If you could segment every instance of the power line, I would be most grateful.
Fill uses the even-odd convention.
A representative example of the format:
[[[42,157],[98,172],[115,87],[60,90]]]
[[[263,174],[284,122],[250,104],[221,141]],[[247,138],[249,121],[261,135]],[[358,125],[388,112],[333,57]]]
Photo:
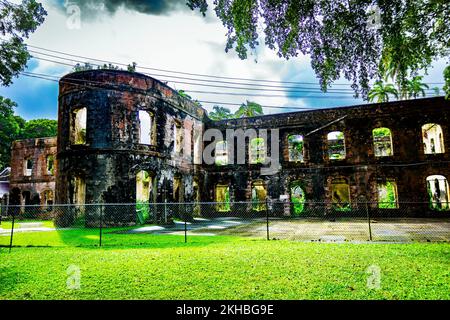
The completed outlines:
[[[186,92],[193,93],[207,94],[218,95],[241,96],[274,98],[285,97],[285,95],[263,94],[244,93],[228,92],[206,91],[189,90],[185,90]],[[288,97],[293,98],[300,98],[321,99],[350,99],[353,97],[337,96],[319,96],[291,95]],[[47,77],[52,76],[50,75],[38,74],[36,75]],[[86,81],[89,82],[94,83],[90,80]],[[82,81],[78,79],[77,79],[78,81]],[[28,74],[32,74],[34,73],[30,73]],[[105,83],[101,83],[99,84],[103,84]]]
[[[29,77],[36,78],[44,80],[51,81],[58,83],[74,84],[88,88],[95,89],[104,88],[98,84],[97,86],[93,85],[87,85],[82,83],[78,83],[75,81],[84,82],[91,82],[81,79],[68,78],[57,80],[55,76],[38,74],[35,74],[27,72],[21,72],[22,75]],[[302,107],[294,106],[290,107],[284,106],[262,105],[263,108],[281,109],[292,110],[307,110],[322,109],[315,107]],[[197,100],[200,102],[213,104],[234,105],[242,105],[238,103],[233,103],[214,101],[207,101]],[[121,88],[114,89],[123,92],[128,90]],[[104,86],[106,84],[103,82],[97,82]]]
[[[287,95],[262,94],[247,93],[225,92],[210,91],[192,90],[187,89],[183,91],[191,93],[207,94],[220,95],[243,96],[276,98],[280,97],[284,98]],[[348,95],[348,93],[338,92],[331,92],[337,94],[342,94],[342,96],[329,96],[321,95],[323,96],[303,95],[293,95],[290,93],[309,93],[312,91],[304,91],[298,90],[296,91],[289,91],[289,98],[298,98],[321,99],[347,99],[356,98],[353,96],[343,96],[346,94]],[[283,90],[264,90],[248,88],[242,88],[222,86],[208,85],[203,85],[209,87],[217,87],[229,89],[253,90],[262,91],[271,91],[286,92]],[[44,58],[34,57],[35,58],[46,61],[62,64],[62,65],[73,66],[69,64]],[[170,82],[179,83],[181,82],[167,80]],[[165,81],[165,79],[158,79],[161,81]],[[311,93],[321,93],[319,92],[313,92]],[[99,64],[95,66],[100,66]]]
[[[141,73],[155,77],[167,77],[187,80],[201,82],[207,82],[208,84],[197,83],[178,81],[173,80],[169,79],[165,79],[158,78],[164,81],[181,84],[185,84],[197,86],[204,86],[209,87],[224,88],[245,90],[268,91],[277,91],[282,92],[286,91],[295,92],[314,92],[323,93],[323,91],[319,88],[298,87],[298,86],[293,87],[291,86],[286,87],[284,86],[279,86],[256,84],[241,83],[237,82],[222,81],[208,80],[189,78],[185,77],[171,76],[160,74],[141,72]],[[88,62],[79,60],[66,58],[48,54],[37,52],[33,50],[28,51],[38,54],[68,61],[74,61],[78,63],[88,63]],[[274,88],[283,90],[268,89],[256,88],[247,88],[231,86],[226,86],[212,85],[208,83],[217,83],[249,86],[253,87]],[[341,93],[354,93],[353,89],[337,89],[329,88],[326,92]],[[57,63],[61,62],[34,56],[33,58]],[[89,63],[94,66],[102,67],[102,65],[91,63]]]
[[[145,66],[139,66],[138,68],[142,69],[158,71],[167,73],[180,74],[200,77],[218,79],[237,80],[242,81],[263,82],[274,83],[297,84],[303,85],[301,84],[319,85],[318,83],[310,82],[304,82],[282,81],[278,81],[262,79],[257,79],[234,77],[226,77],[222,76],[210,75],[195,73],[184,72],[158,68],[149,67]],[[100,59],[92,58],[84,56],[72,54],[60,51],[54,50],[32,45],[27,45],[27,46],[45,51],[50,52],[56,53],[73,57],[109,63],[117,65],[127,66],[127,64]],[[349,84],[345,84],[337,83],[336,86],[349,86]],[[427,83],[430,84],[444,84],[441,82],[435,82],[433,83]]]

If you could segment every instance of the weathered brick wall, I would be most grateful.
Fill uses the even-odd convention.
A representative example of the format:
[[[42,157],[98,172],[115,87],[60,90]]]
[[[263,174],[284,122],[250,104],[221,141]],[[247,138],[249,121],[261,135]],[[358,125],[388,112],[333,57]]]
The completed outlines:
[[[83,177],[86,184],[86,203],[104,202],[131,203],[136,202],[136,174],[141,170],[149,170],[155,182],[151,201],[213,201],[216,184],[229,184],[231,201],[247,201],[251,199],[251,183],[260,179],[266,183],[269,199],[279,199],[281,195],[288,195],[291,182],[299,180],[308,200],[331,201],[331,181],[335,178],[346,178],[349,184],[352,202],[367,200],[377,202],[376,182],[385,179],[395,179],[398,190],[398,201],[428,201],[426,176],[437,174],[450,178],[449,154],[424,155],[421,127],[427,123],[438,123],[442,128],[447,151],[450,144],[449,119],[450,115],[449,102],[440,97],[396,102],[281,114],[213,122],[206,118],[205,111],[164,84],[147,76],[120,71],[95,70],[71,74],[61,79],[59,101],[58,170],[56,200],[60,203],[69,203],[71,199],[70,179],[75,175]],[[228,129],[279,129],[280,171],[270,175],[261,175],[261,165],[248,164],[248,153],[246,164],[232,164],[220,167],[201,163],[201,150],[193,148],[202,145],[201,136],[204,131],[212,128],[224,131]],[[70,141],[71,111],[81,107],[87,107],[86,145],[72,145]],[[393,156],[382,158],[374,156],[372,129],[385,126],[391,130],[393,143]],[[346,156],[345,160],[330,160],[327,153],[327,133],[341,130],[345,135]],[[156,136],[153,144],[145,145],[139,143],[139,109],[154,115]],[[304,163],[289,162],[287,140],[289,134],[300,134],[304,136]],[[175,152],[174,127],[183,132],[181,154]],[[182,179],[182,199],[178,199],[173,193],[174,179]],[[271,153],[271,138],[265,145]],[[245,151],[250,146],[246,140]]]
[[[66,203],[71,201],[70,179],[74,175],[82,176],[86,184],[86,203],[106,202],[121,203],[134,203],[136,199],[136,174],[142,170],[149,171],[156,181],[155,190],[152,200],[160,202],[167,201],[178,201],[173,194],[173,181],[175,176],[181,176],[183,183],[184,201],[191,201],[194,196],[192,189],[193,171],[193,129],[202,123],[205,115],[204,110],[199,108],[190,101],[181,97],[172,89],[158,81],[140,74],[117,71],[88,71],[68,75],[61,80],[59,102],[59,131],[58,160],[60,172],[57,183],[57,202]],[[70,125],[71,111],[81,107],[87,107],[86,145],[70,145]],[[156,136],[154,145],[139,144],[139,125],[138,114],[139,110],[147,111],[154,115]],[[174,125],[180,126],[183,143],[180,154],[174,151]]]
[[[31,196],[30,201],[26,204],[43,204],[43,192],[50,190],[54,193],[55,189],[55,179],[57,172],[56,154],[57,152],[57,138],[39,138],[37,139],[30,139],[14,141],[12,146],[11,163],[10,188],[11,197],[10,204],[19,204],[24,203],[23,192],[29,192]],[[56,158],[54,165],[55,170],[53,175],[47,173],[47,156],[52,155]],[[29,158],[34,162],[31,175],[25,177],[24,172],[25,160]]]
[[[365,200],[377,202],[376,180],[395,179],[398,189],[398,201],[403,202],[409,201],[428,202],[426,178],[430,175],[440,174],[450,179],[449,153],[426,155],[422,145],[422,125],[429,123],[437,123],[442,127],[446,151],[450,146],[450,102],[440,97],[414,100],[311,111],[272,115],[243,119],[236,119],[209,123],[208,128],[219,128],[225,134],[226,129],[235,128],[251,129],[280,128],[280,153],[281,169],[276,175],[262,176],[260,172],[260,165],[251,165],[205,166],[206,178],[204,187],[208,192],[203,200],[214,198],[214,186],[218,183],[230,183],[235,200],[249,200],[251,192],[251,180],[263,179],[267,185],[269,198],[278,199],[281,195],[289,193],[289,186],[292,181],[300,180],[308,200],[331,201],[331,179],[339,176],[349,180],[352,202]],[[389,157],[374,157],[372,130],[378,127],[386,127],[391,129],[394,155]],[[345,135],[346,156],[345,160],[329,160],[327,153],[327,134],[333,131],[342,131]],[[304,135],[305,159],[303,163],[289,162],[287,138],[291,133]],[[313,131],[326,125],[326,127],[315,132]],[[270,151],[270,141],[266,145]],[[339,118],[343,120],[332,123]],[[248,151],[248,140],[245,147]]]

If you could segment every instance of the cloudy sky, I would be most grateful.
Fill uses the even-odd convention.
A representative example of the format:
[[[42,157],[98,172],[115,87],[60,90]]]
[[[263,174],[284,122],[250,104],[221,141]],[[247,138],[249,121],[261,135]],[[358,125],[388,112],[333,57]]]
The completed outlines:
[[[183,83],[195,81],[181,78],[212,79],[139,68],[145,67],[216,76],[290,82],[318,83],[307,57],[302,56],[286,61],[262,45],[246,60],[240,60],[233,51],[225,52],[226,30],[210,9],[206,18],[198,12],[193,12],[184,4],[186,0],[150,0],[144,1],[122,0],[104,0],[100,1],[86,0],[48,0],[43,2],[48,14],[45,22],[27,41],[34,56],[40,58],[29,60],[27,72],[59,77],[69,72],[75,63],[91,58],[126,64],[137,61],[139,71],[150,73],[162,80],[169,80],[170,87],[186,90],[193,98],[203,101],[241,103],[250,100],[269,106],[281,106],[287,109],[265,109],[265,113],[274,113],[293,110],[286,107],[307,108],[342,106],[363,103],[360,99],[353,99],[352,94],[318,93],[318,85],[304,84],[296,93],[283,88],[258,87],[277,91],[251,91],[232,88],[208,87]],[[0,87],[0,94],[16,101],[20,105],[15,112],[26,119],[43,118],[56,119],[58,86],[57,82],[21,76],[9,87]],[[425,78],[425,82],[442,82],[442,72],[445,66],[444,61],[437,61]],[[293,86],[293,84],[285,84],[265,82],[260,84],[276,86]],[[196,92],[191,91],[228,92],[233,93],[228,95]],[[87,58],[79,58],[48,51],[42,49],[57,51]],[[238,84],[210,83],[219,86],[243,86]],[[206,109],[211,110],[213,103],[202,103]],[[215,80],[242,83],[236,80],[215,79]],[[350,88],[346,86],[333,86],[339,89]],[[337,82],[343,84],[348,83],[343,79]],[[232,111],[238,107],[229,105]]]

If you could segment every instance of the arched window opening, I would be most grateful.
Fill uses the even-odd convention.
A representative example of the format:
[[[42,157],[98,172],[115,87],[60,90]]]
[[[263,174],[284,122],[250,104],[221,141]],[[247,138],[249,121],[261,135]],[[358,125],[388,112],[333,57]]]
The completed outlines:
[[[143,110],[140,110],[138,114],[139,122],[139,143],[148,145],[152,144],[152,133],[153,119],[152,115],[148,112]]]
[[[264,182],[260,181],[257,181],[252,184],[252,209],[256,211],[262,211],[266,209],[266,205],[267,191]]]
[[[141,224],[146,223],[150,217],[150,210],[149,206],[151,193],[152,193],[152,178],[148,171],[142,170],[137,173],[136,178],[136,210],[137,216]]]
[[[24,176],[30,176],[32,175],[32,171],[34,166],[34,160],[32,158],[28,158],[24,160]]]
[[[424,151],[425,154],[439,154],[445,152],[443,136],[443,132],[441,126],[437,124],[433,123],[429,123],[422,126],[422,132]]]
[[[373,130],[374,155],[377,157],[381,157],[392,156],[393,154],[392,141],[392,137],[391,132],[389,128],[377,128]]]
[[[345,159],[346,155],[345,144],[344,133],[340,131],[332,131],[334,132],[330,132],[327,136],[328,148],[328,155],[330,160],[341,160]]]
[[[173,131],[174,137],[173,135],[174,143],[174,151],[176,154],[180,154],[182,153],[183,135],[182,125],[180,121],[175,121],[175,122],[173,126]]]
[[[350,194],[350,188],[348,183],[346,179],[339,178],[337,179],[333,179],[332,184],[332,202],[334,210],[343,211],[351,211]]]
[[[440,211],[441,210],[450,210],[450,205],[449,200],[450,200],[448,180],[444,176],[440,175],[433,175],[428,177],[427,178],[427,185],[430,202],[431,209]]]
[[[51,190],[47,190],[43,192],[41,198],[42,196],[42,203],[44,208],[49,210],[54,203],[54,198],[53,191]]]
[[[215,199],[216,203],[217,211],[222,212],[228,212],[231,210],[230,199],[230,189],[228,185],[222,184],[217,184],[215,188]]]
[[[71,125],[71,143],[75,145],[79,145],[86,144],[86,139],[87,117],[87,109],[88,108],[85,107],[74,110],[72,114]]]
[[[76,204],[80,205],[85,204],[86,188],[85,180],[82,177],[76,176],[71,179],[71,186],[73,191],[72,196],[72,204]]]
[[[251,165],[252,164],[263,164],[265,161],[266,153],[266,149],[265,142],[264,138],[254,138],[250,140],[249,157]]]
[[[178,175],[177,174],[174,178],[173,183],[173,201],[176,202],[180,203],[184,201],[184,192],[182,180],[182,177]]]
[[[303,136],[301,135],[289,135],[288,138],[289,160],[291,162],[303,162],[304,160],[304,147]]]
[[[47,175],[54,175],[54,155],[47,155],[46,160],[46,169]]]
[[[227,142],[225,141],[218,141],[215,147],[215,164],[219,166],[223,166],[228,164],[228,157]]]
[[[388,209],[394,209],[398,208],[398,201],[397,186],[395,181],[393,180],[385,180],[387,181],[379,182],[377,183],[378,195],[378,206],[379,208]]]
[[[305,200],[306,200],[304,191],[301,186],[299,181],[294,181],[291,185],[290,193],[292,206],[293,210],[293,214],[296,216],[300,215],[304,210]]]

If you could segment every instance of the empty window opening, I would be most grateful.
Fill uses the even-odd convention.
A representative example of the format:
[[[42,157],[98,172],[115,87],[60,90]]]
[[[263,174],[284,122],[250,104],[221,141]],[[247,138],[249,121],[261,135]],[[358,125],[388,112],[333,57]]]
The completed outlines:
[[[140,222],[143,223],[147,222],[150,216],[150,209],[149,207],[150,197],[152,190],[152,178],[148,171],[142,170],[137,173],[136,178],[136,210],[137,216]]]
[[[24,160],[24,176],[31,176],[34,164],[34,160],[30,158]]]
[[[85,180],[78,176],[76,176],[72,178],[72,182],[71,182],[73,190],[72,199],[72,204],[76,204],[80,205],[85,204],[86,191],[86,187]]]
[[[141,144],[145,144],[149,145],[152,144],[152,131],[153,119],[152,115],[148,112],[146,111],[140,110],[138,114],[139,126],[139,143]]]
[[[179,154],[182,152],[183,136],[182,128],[181,123],[180,121],[175,121],[173,128],[173,132],[174,136],[173,135],[174,143],[174,149],[175,153]]]
[[[194,204],[193,211],[195,216],[200,216],[201,214],[201,209],[199,203],[201,199],[200,194],[200,188],[198,180],[198,178],[194,178],[193,181],[193,196]]]
[[[32,204],[31,192],[29,191],[23,191],[22,194],[22,203],[25,205],[32,205],[33,203]]]
[[[395,181],[393,180],[386,180],[388,181],[380,182],[377,184],[378,194],[378,206],[379,208],[388,209],[394,209],[398,208],[398,203],[397,186]]]
[[[178,202],[179,203],[183,202],[184,199],[183,195],[184,191],[183,189],[182,178],[179,176],[175,176],[173,182],[173,198],[174,202]]]
[[[333,131],[335,132],[331,132],[327,135],[328,149],[328,155],[330,160],[340,160],[345,159],[346,155],[345,144],[344,133],[339,131]]]
[[[304,160],[304,147],[303,136],[301,135],[290,135],[288,138],[289,159],[289,161],[294,162],[303,162]]]
[[[300,215],[304,210],[305,200],[305,194],[300,184],[300,182],[296,181],[291,184],[291,188],[290,193],[292,206],[293,210],[293,214],[296,216]]]
[[[85,107],[76,110],[72,112],[71,127],[71,143],[75,145],[87,144],[86,143],[86,139],[87,117],[87,110]]]
[[[227,142],[225,141],[220,141],[216,144],[215,151],[215,164],[219,166],[227,165],[228,163],[228,157]]]
[[[432,123],[430,124],[426,124],[422,126],[422,131],[424,151],[425,154],[437,154],[445,152],[444,146],[443,133],[441,126],[437,124]]]
[[[252,184],[252,209],[256,211],[262,211],[266,209],[266,204],[267,192],[265,184],[261,181],[257,181]]]
[[[54,199],[53,192],[52,190],[47,190],[42,193],[42,202],[45,208],[51,207],[54,203]]]
[[[252,164],[262,164],[265,162],[266,150],[265,142],[264,138],[252,138],[250,142],[250,149],[249,147],[250,154],[249,156],[251,165]]]
[[[440,175],[435,175],[427,177],[427,184],[430,202],[430,207],[435,210],[450,210],[450,206],[449,201],[450,199],[448,181],[444,176]]]
[[[223,212],[227,212],[231,210],[230,201],[230,189],[228,185],[221,184],[217,184],[215,190],[215,199],[216,203],[217,211]]]
[[[332,182],[332,200],[333,208],[339,211],[347,211],[351,210],[350,199],[350,188],[348,183],[346,179],[340,179],[342,178],[338,179],[334,179]]]
[[[55,166],[54,159],[54,155],[47,155],[46,160],[46,167],[47,175],[54,175],[54,164]]]
[[[392,156],[393,154],[392,141],[392,137],[390,129],[386,128],[377,128],[373,130],[374,153],[376,157],[381,157]]]

